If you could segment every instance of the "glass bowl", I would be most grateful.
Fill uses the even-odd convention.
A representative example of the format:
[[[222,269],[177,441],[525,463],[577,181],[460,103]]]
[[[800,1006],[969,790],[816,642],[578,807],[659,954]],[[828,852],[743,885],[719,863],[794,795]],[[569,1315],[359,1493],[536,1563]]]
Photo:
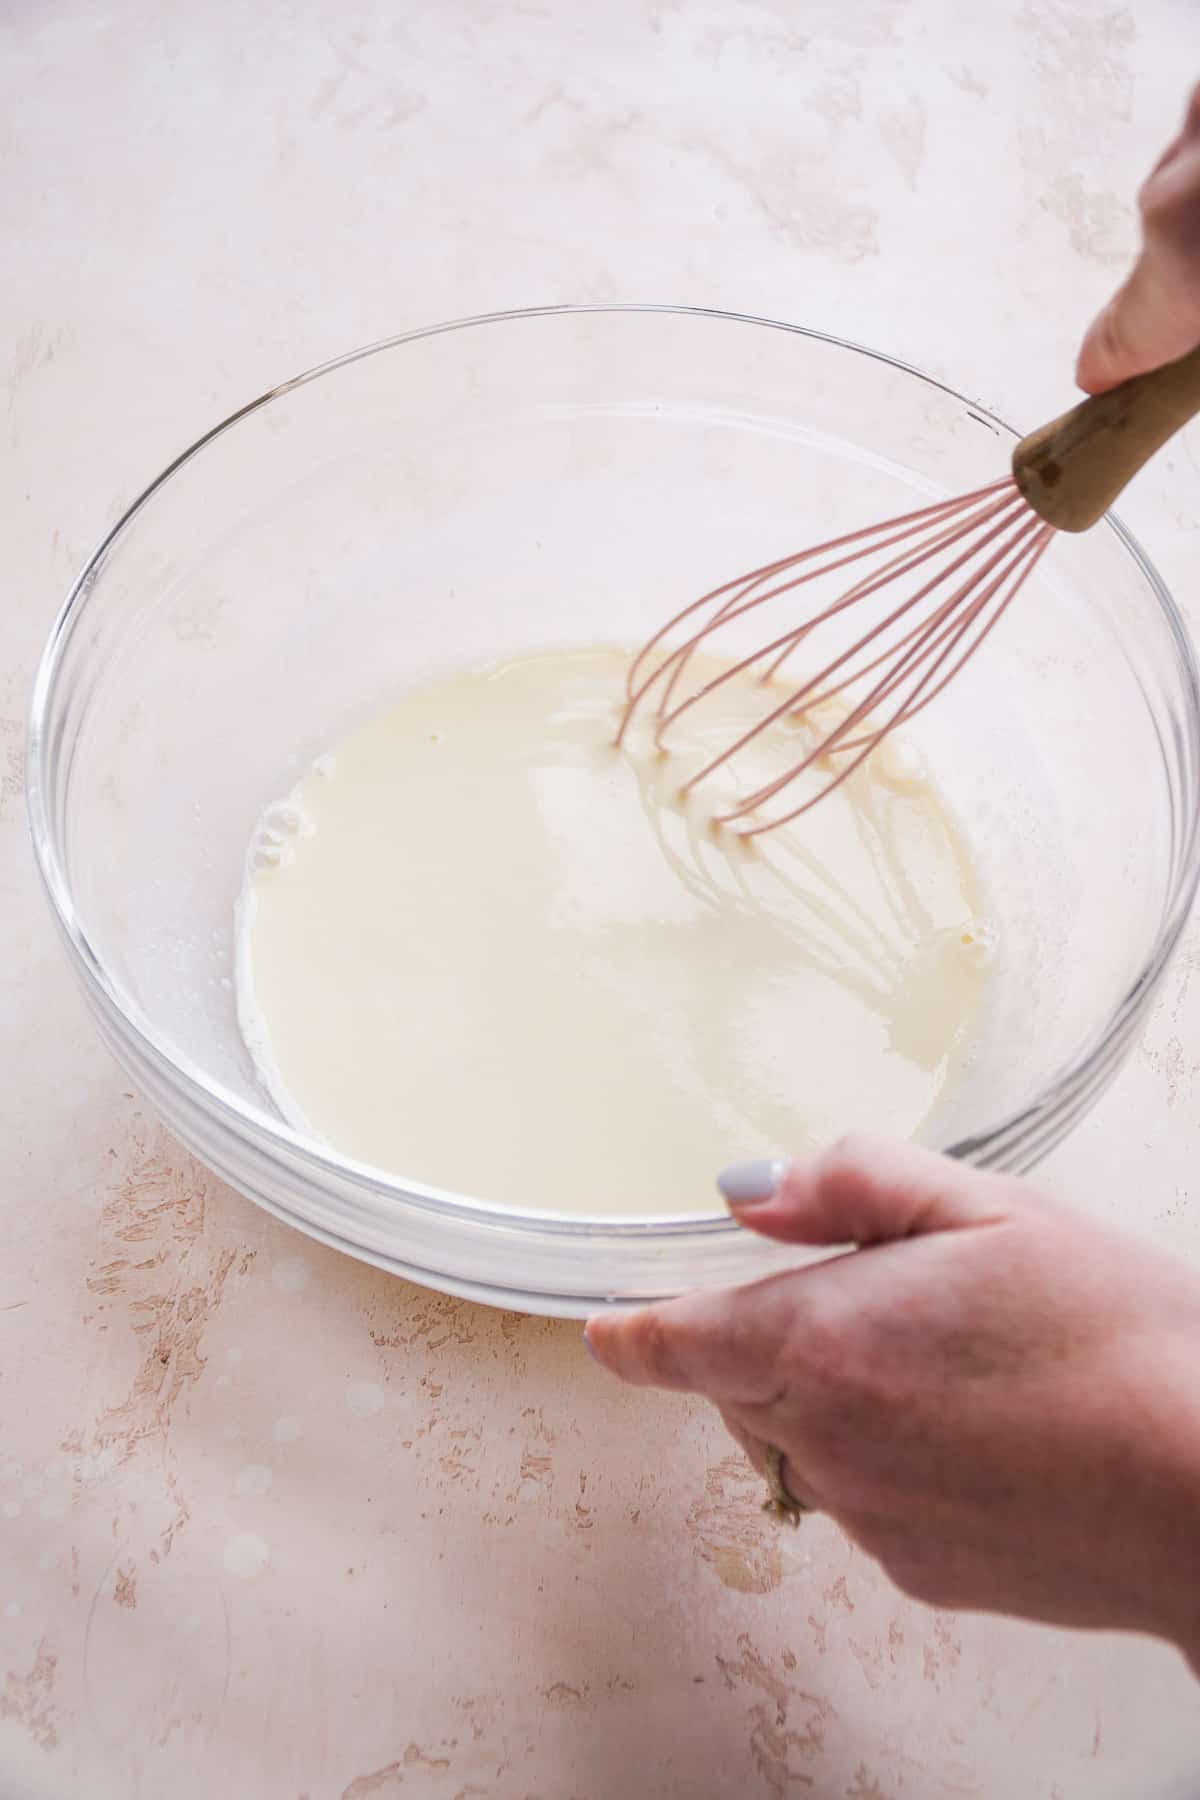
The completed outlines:
[[[803,1255],[742,1233],[698,1194],[695,1217],[586,1218],[520,1211],[408,1181],[347,1159],[284,1124],[259,1086],[236,1027],[230,929],[246,849],[259,813],[323,750],[429,670],[537,645],[638,641],[670,611],[717,580],[853,526],[1005,474],[1013,434],[977,405],[893,360],[800,328],[678,307],[550,308],[456,322],[355,352],[265,394],[216,427],[160,475],[101,544],[70,593],[37,670],[29,735],[28,802],[37,857],[63,936],[104,1039],[180,1139],[236,1189],[308,1234],[435,1289],[559,1316],[757,1276]],[[1197,881],[1197,668],[1187,636],[1164,586],[1130,536],[1111,518],[1082,538],[1059,538],[983,652],[913,728],[949,800],[969,823],[1002,939],[983,1050],[938,1128],[940,1148],[983,1167],[1023,1171],[1043,1156],[1093,1103],[1127,1051],[1183,923]]]

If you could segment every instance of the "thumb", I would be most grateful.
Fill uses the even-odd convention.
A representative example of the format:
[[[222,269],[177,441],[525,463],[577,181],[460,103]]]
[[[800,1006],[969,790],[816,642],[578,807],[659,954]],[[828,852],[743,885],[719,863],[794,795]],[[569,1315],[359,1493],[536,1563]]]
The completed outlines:
[[[1150,253],[1143,253],[1132,273],[1089,327],[1080,350],[1076,370],[1077,384],[1090,394],[1102,393],[1129,378],[1169,363],[1188,353],[1200,339],[1200,298],[1187,288],[1163,277]]]
[[[1200,343],[1200,85],[1192,97],[1184,128],[1146,181],[1138,200],[1142,217],[1143,247],[1131,274],[1087,331],[1077,361],[1076,375],[1079,385],[1091,393],[1100,393],[1129,378],[1179,359]]]
[[[734,1217],[745,1227],[776,1240],[816,1245],[867,1244],[997,1222],[1016,1210],[1018,1190],[1009,1179],[974,1169],[916,1145],[863,1135],[848,1137],[818,1155],[787,1161],[735,1164],[718,1176],[718,1184]]]

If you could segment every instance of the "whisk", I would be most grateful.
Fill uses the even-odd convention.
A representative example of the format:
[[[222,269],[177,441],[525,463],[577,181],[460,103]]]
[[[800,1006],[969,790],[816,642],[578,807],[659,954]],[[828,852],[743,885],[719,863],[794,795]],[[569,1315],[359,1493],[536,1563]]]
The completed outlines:
[[[681,784],[685,797],[784,718],[813,718],[837,695],[844,703],[843,715],[790,765],[713,815],[710,822],[750,839],[799,817],[848,779],[886,738],[934,701],[981,647],[1038,565],[1056,531],[1080,532],[1092,526],[1145,462],[1200,409],[1199,350],[1081,403],[1023,439],[1013,452],[1011,474],[983,488],[876,523],[761,566],[712,589],[674,615],[638,652],[627,673],[626,702],[616,741],[621,746],[636,715],[651,710],[655,746],[667,751],[670,726],[723,685],[755,669],[763,686],[774,680],[791,654],[820,631],[839,642],[822,665]],[[716,634],[765,604],[829,574],[865,563],[833,600],[690,691],[685,682],[688,665]],[[838,627],[854,609],[878,595],[884,615],[848,643],[841,643]],[[812,771],[819,782],[816,792],[764,819],[761,809]]]

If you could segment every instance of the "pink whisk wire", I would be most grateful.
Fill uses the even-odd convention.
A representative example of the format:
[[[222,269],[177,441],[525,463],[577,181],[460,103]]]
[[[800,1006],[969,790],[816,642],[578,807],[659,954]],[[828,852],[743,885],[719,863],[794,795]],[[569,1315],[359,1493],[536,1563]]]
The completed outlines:
[[[766,686],[809,634],[935,559],[943,559],[930,577],[860,637],[782,699],[681,786],[682,798],[788,714],[803,716],[878,670],[884,671],[846,716],[790,767],[712,819],[713,826],[739,825],[739,836],[757,837],[799,817],[849,779],[885,738],[932,703],[978,651],[1032,573],[1055,533],[1026,506],[1011,476],[968,494],[868,526],[767,564],[714,588],[676,613],[643,646],[631,663],[616,744],[623,744],[633,718],[654,690],[654,745],[660,750],[672,724],[718,689],[765,662],[758,682]],[[715,632],[804,584],[903,544],[903,548],[800,624],[790,627],[675,702],[674,697],[689,662]],[[747,817],[834,753],[853,757],[800,805],[760,823]],[[707,607],[710,615],[672,649],[664,641]],[[881,724],[859,730],[903,688],[899,703]],[[898,625],[906,629],[883,650],[860,659]],[[906,622],[921,602],[932,602],[932,611],[912,625]],[[947,597],[944,586],[961,572],[964,577]],[[663,655],[642,675],[660,645]]]
[[[1010,477],[972,493],[868,526],[768,564],[715,588],[676,613],[644,644],[631,663],[626,680],[627,704],[616,741],[619,747],[636,706],[669,669],[681,670],[699,643],[715,629],[782,594],[927,528],[927,524],[978,506],[991,495],[1006,491],[1007,503],[1014,504],[1019,497]],[[695,636],[668,654],[640,686],[636,685],[639,671],[656,647],[682,622],[713,601],[737,589]],[[736,604],[762,582],[789,569],[854,543],[863,547],[758,595],[744,606]],[[799,640],[820,621],[813,620],[748,658],[730,676],[775,650],[786,641]],[[853,589],[839,604],[848,605],[857,594]],[[881,543],[863,542],[893,532]],[[826,618],[838,609],[835,605],[819,617]],[[669,692],[677,676],[671,676]]]

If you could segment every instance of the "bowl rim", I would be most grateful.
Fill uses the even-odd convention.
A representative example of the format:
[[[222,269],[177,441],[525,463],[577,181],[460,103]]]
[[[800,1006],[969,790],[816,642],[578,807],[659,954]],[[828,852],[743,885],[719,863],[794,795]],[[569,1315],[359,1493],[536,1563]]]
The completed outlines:
[[[39,875],[87,996],[102,1014],[111,1013],[168,1081],[183,1083],[192,1101],[236,1132],[278,1144],[317,1178],[348,1179],[377,1198],[467,1223],[564,1238],[674,1240],[740,1232],[736,1222],[721,1213],[605,1215],[531,1211],[415,1181],[342,1154],[208,1077],[115,985],[79,922],[48,806],[50,746],[46,727],[65,653],[109,553],[157,493],[210,444],[250,416],[300,388],[377,354],[456,331],[543,318],[633,314],[699,318],[784,332],[876,361],[947,395],[1002,435],[1017,438],[1020,433],[985,406],[901,358],[812,327],[723,309],[666,303],[548,304],[466,316],[388,336],[312,367],[268,389],[212,426],[169,462],[125,509],[89,555],[54,619],[36,666],[27,721],[25,769],[26,808]],[[1058,1120],[1068,1129],[1115,1066],[1125,1040],[1178,943],[1200,880],[1200,785],[1193,781],[1190,812],[1183,817],[1175,862],[1175,882],[1151,953],[1116,1005],[1034,1098],[989,1126],[947,1146],[943,1154],[972,1163],[990,1163],[990,1151],[1039,1128],[1043,1144],[1033,1161],[1059,1141]],[[1110,511],[1102,520],[1136,565],[1161,613],[1178,665],[1190,730],[1187,748],[1200,763],[1200,677],[1195,648],[1170,591],[1132,533]]]

